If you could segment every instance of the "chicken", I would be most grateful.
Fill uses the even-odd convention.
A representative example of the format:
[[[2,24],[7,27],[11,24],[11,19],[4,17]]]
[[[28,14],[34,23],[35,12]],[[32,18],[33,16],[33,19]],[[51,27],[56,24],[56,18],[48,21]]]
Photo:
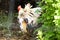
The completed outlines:
[[[27,33],[25,32],[29,32],[27,31],[32,28],[36,26],[34,25],[37,25],[37,22],[36,22],[38,18],[41,13],[41,8],[40,7],[32,8],[31,9],[32,6],[30,4],[29,2],[27,5],[26,4],[24,10],[19,4],[18,9],[18,17],[21,30],[21,31]],[[28,28],[28,30],[26,29]],[[30,26],[28,26],[28,25],[29,25]]]

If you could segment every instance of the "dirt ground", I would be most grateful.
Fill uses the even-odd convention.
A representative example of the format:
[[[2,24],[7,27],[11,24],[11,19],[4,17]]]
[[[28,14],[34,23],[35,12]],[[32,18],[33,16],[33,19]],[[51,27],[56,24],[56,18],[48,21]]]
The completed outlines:
[[[14,37],[8,38],[4,37],[0,37],[0,40],[35,40],[35,38],[31,37]]]
[[[4,37],[0,37],[0,40],[22,40],[17,38],[18,37],[8,38]]]
[[[24,35],[16,36],[0,36],[0,40],[35,40],[37,39],[33,36],[26,34],[22,34]]]

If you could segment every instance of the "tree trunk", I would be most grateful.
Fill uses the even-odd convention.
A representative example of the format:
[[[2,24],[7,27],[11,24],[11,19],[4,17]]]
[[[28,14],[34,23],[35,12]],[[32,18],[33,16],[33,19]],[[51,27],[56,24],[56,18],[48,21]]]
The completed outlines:
[[[7,22],[8,26],[7,29],[8,27],[8,31],[9,33],[7,34],[11,34],[10,30],[11,24],[12,26],[13,14],[14,8],[15,0],[10,0],[9,7],[8,19]]]

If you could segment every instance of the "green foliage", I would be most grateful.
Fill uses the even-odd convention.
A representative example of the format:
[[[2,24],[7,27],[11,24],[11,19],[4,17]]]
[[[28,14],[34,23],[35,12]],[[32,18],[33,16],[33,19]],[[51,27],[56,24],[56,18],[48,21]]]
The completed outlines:
[[[12,28],[14,24],[13,24],[13,22],[12,23],[13,25],[11,25],[12,27],[10,28],[10,27],[8,27],[11,24],[9,21],[11,20],[8,20],[9,17],[8,16],[9,13],[6,14],[5,12],[2,11],[0,12],[0,37],[2,33],[2,36],[6,36],[6,37],[10,35],[14,36],[14,35],[18,36],[19,35],[19,36],[23,34],[20,31],[17,31],[15,30],[15,33],[14,30],[12,30]],[[16,18],[17,17],[17,13],[13,13],[13,18]],[[9,31],[11,31],[10,34]],[[14,19],[12,21],[14,20],[15,21]],[[8,29],[9,28],[9,29]]]
[[[60,40],[60,0],[42,0],[39,4],[39,5],[42,9],[43,11],[41,16],[39,17],[38,22],[39,23],[43,23],[41,27],[36,30],[37,32],[38,30],[38,32],[37,36],[38,40]],[[40,36],[40,34],[41,34],[41,35]]]
[[[6,23],[8,19],[7,13],[6,15],[2,10],[0,13],[0,28],[1,26],[6,27]]]

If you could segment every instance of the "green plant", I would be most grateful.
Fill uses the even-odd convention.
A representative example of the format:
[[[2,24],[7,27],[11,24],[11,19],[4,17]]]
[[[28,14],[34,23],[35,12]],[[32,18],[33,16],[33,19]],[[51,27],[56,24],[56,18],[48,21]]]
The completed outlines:
[[[39,23],[43,23],[41,27],[37,29],[38,33],[37,36],[38,40],[60,40],[60,29],[59,31],[60,27],[60,0],[42,0],[39,4],[39,5],[42,9],[43,11],[41,16],[39,17],[38,22]],[[39,33],[41,33],[42,31],[42,35],[39,35]],[[39,30],[40,30],[40,31],[39,32]]]

